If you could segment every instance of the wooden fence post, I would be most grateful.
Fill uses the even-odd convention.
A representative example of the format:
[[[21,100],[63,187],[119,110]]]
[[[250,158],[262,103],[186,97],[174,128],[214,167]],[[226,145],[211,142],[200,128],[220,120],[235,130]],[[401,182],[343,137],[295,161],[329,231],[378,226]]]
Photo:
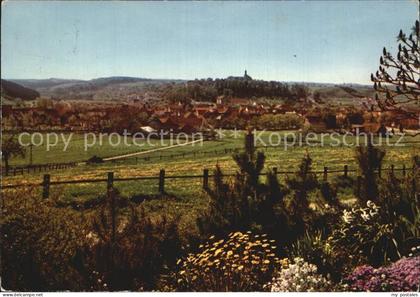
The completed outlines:
[[[115,200],[115,196],[113,192],[114,173],[112,172],[108,172],[107,177],[107,196],[110,209],[111,217],[111,224],[112,230],[111,237],[111,241],[114,245],[115,242],[116,226],[116,221]]]
[[[114,173],[112,172],[108,172],[107,177],[107,187],[108,195],[110,195],[110,191],[111,191],[113,187]]]
[[[164,194],[165,190],[164,192],[164,186],[165,174],[165,170],[163,169],[161,169],[159,175],[159,192],[160,194]]]
[[[273,170],[274,175],[277,176],[278,171],[277,167],[274,167]]]
[[[323,176],[323,180],[326,181],[327,181],[328,175],[328,167],[324,167]]]
[[[404,163],[403,165],[402,170],[402,174],[404,178],[406,175],[406,167]]]
[[[203,168],[203,189],[206,190],[208,189],[208,184],[209,174],[209,170],[205,168],[204,170]]]
[[[356,184],[358,185],[356,187],[357,195],[359,198],[361,194],[361,181],[362,177],[361,176],[357,176]]]
[[[394,175],[394,166],[392,163],[390,170],[391,168],[391,174]]]
[[[344,177],[348,177],[348,165],[344,165]]]
[[[50,179],[50,175],[49,174],[45,174],[43,178],[43,192],[42,196],[45,200],[46,199],[49,197]]]

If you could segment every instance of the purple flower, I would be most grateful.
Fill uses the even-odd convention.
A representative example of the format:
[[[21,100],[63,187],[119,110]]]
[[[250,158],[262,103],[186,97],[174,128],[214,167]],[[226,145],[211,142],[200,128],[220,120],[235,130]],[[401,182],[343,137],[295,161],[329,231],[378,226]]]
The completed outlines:
[[[377,269],[367,265],[357,267],[350,275],[346,277],[345,281],[349,286],[351,290],[358,291],[417,291],[420,280],[420,257],[414,257],[410,258],[404,258],[386,267],[381,267]]]

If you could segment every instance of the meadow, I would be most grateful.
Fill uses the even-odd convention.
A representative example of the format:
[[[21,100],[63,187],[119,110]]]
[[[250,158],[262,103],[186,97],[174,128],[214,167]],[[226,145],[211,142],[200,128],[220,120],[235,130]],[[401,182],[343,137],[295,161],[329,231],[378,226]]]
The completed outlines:
[[[237,167],[232,157],[232,149],[243,150],[245,132],[235,135],[226,130],[226,137],[218,140],[205,141],[202,146],[198,144],[176,147],[163,151],[157,151],[135,157],[95,164],[83,163],[94,155],[105,157],[165,147],[168,143],[160,143],[157,139],[151,146],[137,147],[112,147],[105,142],[84,152],[82,135],[73,138],[74,142],[70,144],[67,151],[63,153],[63,146],[53,147],[48,153],[45,146],[33,147],[33,163],[62,162],[76,161],[80,163],[76,167],[67,169],[50,171],[51,181],[81,180],[90,179],[106,179],[107,172],[114,172],[114,178],[121,178],[139,176],[158,176],[160,169],[165,168],[166,176],[179,175],[202,175],[204,167],[212,171],[217,164],[226,174],[236,173]],[[202,177],[191,179],[165,179],[165,195],[158,195],[158,179],[130,181],[115,181],[114,186],[123,198],[133,200],[145,198],[140,204],[150,218],[158,219],[162,214],[177,221],[177,227],[183,241],[200,234],[196,220],[201,217],[209,207],[210,197],[202,188]],[[343,170],[345,164],[349,166],[349,176],[353,178],[358,175],[355,157],[355,147],[337,143],[325,137],[325,143],[321,145],[321,134],[314,138],[307,144],[284,147],[284,143],[279,143],[275,146],[263,146],[269,143],[270,132],[264,132],[261,136],[262,143],[257,143],[259,151],[265,152],[266,160],[265,170],[276,167],[279,173],[279,180],[284,183],[287,176],[292,176],[305,154],[309,154],[313,161],[313,170],[317,171],[319,181],[323,178],[323,170],[326,165],[330,171]],[[85,220],[96,213],[97,208],[90,203],[106,199],[106,182],[94,183],[82,183],[50,186],[50,200],[59,201],[59,205],[77,207]],[[383,163],[385,170],[392,164],[398,169],[404,165],[409,169],[412,158],[420,153],[420,136],[403,138],[399,146],[395,146],[398,137],[391,138],[389,145],[384,145],[386,156]],[[45,172],[3,177],[3,185],[41,183]],[[357,200],[352,185],[339,189],[338,197],[345,205],[353,205]],[[25,193],[24,187],[14,189],[2,189],[3,197],[9,202]],[[309,193],[309,199],[314,207],[321,196],[319,189]],[[28,154],[23,158],[15,158],[11,163],[23,165],[28,163]],[[328,175],[328,181],[333,181],[344,173],[331,171]],[[29,190],[33,195],[41,197],[42,187],[38,186]],[[357,137],[349,137],[348,142],[356,143]],[[282,131],[282,136],[291,131]],[[286,175],[283,171],[291,172]]]
[[[83,135],[74,135],[66,151],[62,142],[46,151],[46,144],[33,148],[33,164],[41,164],[51,162],[81,162],[77,167],[67,169],[50,171],[52,181],[95,179],[105,179],[108,172],[114,172],[114,177],[119,178],[139,176],[158,176],[160,169],[165,169],[166,176],[177,175],[202,175],[204,167],[212,171],[218,164],[226,174],[233,174],[237,169],[232,158],[232,149],[243,149],[245,132],[224,131],[225,137],[220,139],[157,151],[125,159],[95,164],[82,163],[93,156],[107,157],[165,147],[169,146],[169,140],[152,139],[150,143],[142,146],[127,145],[111,146],[107,137],[103,139],[102,145],[96,144],[85,151]],[[325,166],[330,170],[343,170],[345,164],[351,169],[358,169],[354,158],[355,152],[354,146],[346,146],[342,143],[337,145],[337,141],[324,137],[323,146],[320,142],[322,135],[318,134],[305,145],[284,146],[284,142],[279,142],[279,139],[292,131],[281,131],[275,136],[271,136],[273,146],[269,146],[270,131],[262,132],[256,146],[266,155],[266,169],[276,167],[279,172],[285,171],[292,172],[296,170],[303,156],[307,153],[312,157],[314,170],[319,171],[319,178],[322,178],[322,171]],[[191,214],[204,208],[208,200],[207,194],[202,190],[202,178],[193,179],[166,179],[165,190],[170,198],[166,199],[156,199],[146,203],[152,210],[179,213],[187,212]],[[405,165],[410,168],[411,158],[420,153],[420,136],[413,137],[407,136],[400,140],[397,136],[389,139],[389,144],[382,147],[387,151],[383,166],[387,169],[392,163],[397,169]],[[100,183],[82,183],[67,185],[52,185],[51,193],[66,202],[89,200],[106,194],[106,182]],[[141,195],[154,195],[158,193],[158,180],[142,180],[138,181],[123,181],[115,182],[115,186],[125,198]],[[4,176],[3,185],[11,184],[40,183],[45,172],[12,176]],[[10,161],[12,165],[28,165],[29,157],[27,153],[25,158],[15,158]],[[340,193],[342,200],[351,200],[353,196],[352,190]],[[352,136],[346,139],[350,144],[363,139]],[[330,173],[328,177],[332,178],[343,173]],[[284,180],[287,174],[279,174],[280,180]],[[356,172],[350,172],[349,176],[356,176]],[[17,190],[4,190],[6,193]],[[379,137],[374,141],[380,141]],[[399,141],[398,146],[394,145]]]

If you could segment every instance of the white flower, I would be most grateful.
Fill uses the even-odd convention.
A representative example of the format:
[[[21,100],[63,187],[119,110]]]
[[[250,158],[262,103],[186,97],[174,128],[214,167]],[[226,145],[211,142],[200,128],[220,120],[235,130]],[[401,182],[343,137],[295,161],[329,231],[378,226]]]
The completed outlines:
[[[293,264],[290,264],[288,268],[280,270],[273,279],[271,284],[271,292],[293,292],[300,291],[298,292],[313,291],[328,291],[330,287],[329,281],[321,275],[317,274],[317,267],[304,261],[304,259],[300,258],[295,258]]]
[[[370,218],[369,214],[363,209],[361,210],[362,214],[361,212],[361,217],[364,221],[368,221]]]
[[[345,223],[349,224],[353,221],[354,217],[352,212],[350,211],[344,210],[342,218]]]

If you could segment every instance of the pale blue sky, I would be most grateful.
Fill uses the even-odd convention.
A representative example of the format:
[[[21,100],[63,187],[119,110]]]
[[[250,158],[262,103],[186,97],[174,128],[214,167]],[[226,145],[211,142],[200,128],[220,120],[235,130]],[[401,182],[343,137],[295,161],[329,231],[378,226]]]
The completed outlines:
[[[1,34],[1,62],[3,78],[73,78],[86,79],[109,76],[131,76],[153,78],[178,78],[187,79],[241,75],[246,68],[253,78],[284,81],[302,81],[348,83],[369,83],[370,72],[376,71],[383,45],[395,52],[396,46],[396,36],[400,29],[408,32],[418,16],[417,2],[412,0],[391,1],[261,2],[60,2],[13,1],[2,2]]]

